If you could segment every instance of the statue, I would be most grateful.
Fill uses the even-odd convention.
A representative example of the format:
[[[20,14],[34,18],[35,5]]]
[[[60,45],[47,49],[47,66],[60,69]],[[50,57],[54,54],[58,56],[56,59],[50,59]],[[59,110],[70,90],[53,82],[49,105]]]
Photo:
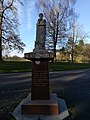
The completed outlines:
[[[44,50],[45,48],[46,32],[46,21],[47,20],[43,19],[43,15],[41,12],[39,15],[39,18],[37,22],[36,29],[36,35],[35,48],[34,50]]]

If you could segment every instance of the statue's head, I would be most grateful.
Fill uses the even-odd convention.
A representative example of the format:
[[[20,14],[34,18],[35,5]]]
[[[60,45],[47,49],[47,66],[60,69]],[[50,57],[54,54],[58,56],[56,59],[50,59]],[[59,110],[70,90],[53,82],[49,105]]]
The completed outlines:
[[[42,21],[43,17],[43,13],[40,13],[39,16],[39,17]]]

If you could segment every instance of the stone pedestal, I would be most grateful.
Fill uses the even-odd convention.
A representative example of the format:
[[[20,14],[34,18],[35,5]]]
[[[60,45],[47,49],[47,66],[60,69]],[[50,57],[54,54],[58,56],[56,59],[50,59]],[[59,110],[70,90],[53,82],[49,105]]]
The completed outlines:
[[[42,50],[38,51],[35,51],[31,53],[27,53],[25,54],[25,58],[32,60],[32,78],[31,95],[31,100],[29,100],[29,101],[22,104],[21,107],[21,112],[22,114],[35,115],[37,114],[42,115],[57,115],[58,113],[58,108],[57,95],[55,94],[50,94],[49,89],[49,79],[48,62],[49,60],[53,59],[53,54],[44,50],[45,51],[41,51]]]

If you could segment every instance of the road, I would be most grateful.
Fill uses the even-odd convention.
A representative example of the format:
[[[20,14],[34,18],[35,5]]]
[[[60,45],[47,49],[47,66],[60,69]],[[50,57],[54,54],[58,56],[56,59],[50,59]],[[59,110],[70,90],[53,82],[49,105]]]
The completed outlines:
[[[70,113],[70,120],[90,120],[90,69],[84,69],[80,70],[67,71],[55,72],[50,72],[50,91],[53,92],[57,93],[58,97],[65,99],[69,109]],[[2,103],[9,103],[9,101],[13,101],[13,100],[15,96],[20,96],[20,98],[24,94],[28,92],[30,92],[31,80],[31,73],[27,72],[28,73],[0,73],[0,111],[3,111],[4,109],[4,107],[1,107]],[[67,119],[69,119],[68,117]],[[18,100],[18,97],[17,98]]]

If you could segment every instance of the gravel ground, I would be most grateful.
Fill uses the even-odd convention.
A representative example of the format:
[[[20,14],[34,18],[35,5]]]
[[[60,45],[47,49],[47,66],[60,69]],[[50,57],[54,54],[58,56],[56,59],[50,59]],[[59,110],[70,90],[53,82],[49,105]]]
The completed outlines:
[[[64,72],[58,72],[50,73],[50,91],[53,92],[57,93],[58,97],[65,99],[67,104],[70,115],[66,120],[90,120],[90,69],[85,69],[83,70],[79,70]],[[0,120],[14,120],[14,119],[11,115],[11,114],[13,110],[21,100],[27,96],[30,92],[31,80],[31,73],[6,73],[4,74],[0,74]]]

